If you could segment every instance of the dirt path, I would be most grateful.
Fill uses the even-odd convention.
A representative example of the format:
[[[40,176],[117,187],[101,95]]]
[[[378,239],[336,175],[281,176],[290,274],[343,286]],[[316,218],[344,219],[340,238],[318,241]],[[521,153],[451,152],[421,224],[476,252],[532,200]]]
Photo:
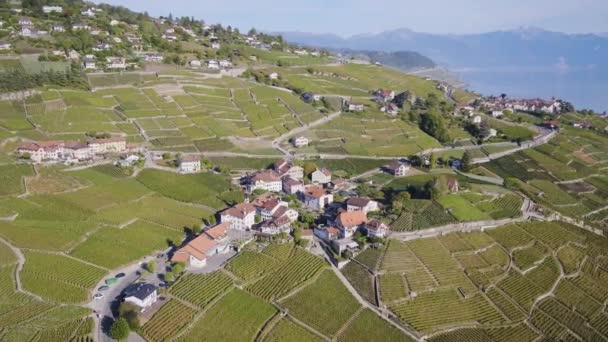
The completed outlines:
[[[20,274],[26,261],[25,257],[20,249],[14,246],[4,239],[0,237],[0,242],[4,244],[10,248],[16,256],[17,260],[17,266],[15,270],[15,277],[16,289],[17,291],[31,296],[41,301],[44,301],[41,297],[23,289],[20,278]]]

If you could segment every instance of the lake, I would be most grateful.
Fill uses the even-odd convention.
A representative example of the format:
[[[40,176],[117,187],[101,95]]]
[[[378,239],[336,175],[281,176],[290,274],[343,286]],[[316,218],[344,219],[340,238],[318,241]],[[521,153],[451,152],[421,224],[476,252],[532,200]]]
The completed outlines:
[[[547,99],[553,97],[561,98],[574,104],[576,109],[591,109],[600,113],[608,110],[608,71],[584,70],[558,72],[553,70],[549,71],[484,70],[466,69],[451,70],[459,75],[463,82],[467,84],[467,88],[485,95],[498,95],[504,93],[513,98],[533,98],[537,97]]]

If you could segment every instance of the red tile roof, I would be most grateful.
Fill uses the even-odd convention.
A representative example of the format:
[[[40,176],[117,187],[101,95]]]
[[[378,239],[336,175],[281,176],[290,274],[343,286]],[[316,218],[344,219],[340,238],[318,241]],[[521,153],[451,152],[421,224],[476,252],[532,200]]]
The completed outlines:
[[[171,260],[178,262],[186,262],[189,256],[192,256],[199,260],[202,260],[206,258],[208,252],[218,244],[208,236],[204,234],[197,237],[191,241],[185,246],[176,251],[173,256]]]
[[[312,186],[305,189],[304,193],[306,196],[313,197],[318,199],[326,195],[327,195],[327,193],[325,189],[316,186]]]
[[[353,211],[351,212],[344,212],[339,214],[337,218],[337,222],[338,222],[344,227],[351,227],[360,225],[367,222],[367,217],[364,211]]]
[[[226,234],[230,226],[229,222],[226,222],[219,224],[204,231],[204,233],[213,239],[216,240],[223,238]]]
[[[222,212],[222,215],[227,215],[235,217],[242,219],[246,216],[251,213],[255,213],[256,211],[255,207],[251,204],[247,203],[242,203],[244,204],[239,204],[226,210]]]
[[[271,170],[265,170],[257,172],[250,178],[252,182],[260,181],[265,182],[275,182],[280,181],[280,176],[275,171]]]

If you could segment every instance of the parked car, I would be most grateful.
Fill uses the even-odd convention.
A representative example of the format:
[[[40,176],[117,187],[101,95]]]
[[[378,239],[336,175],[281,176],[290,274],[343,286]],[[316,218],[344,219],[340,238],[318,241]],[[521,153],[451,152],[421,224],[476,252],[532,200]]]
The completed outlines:
[[[109,286],[103,286],[99,287],[98,291],[107,291],[109,288]]]
[[[125,276],[125,273],[117,273],[119,274],[115,275],[115,278],[121,278]]]
[[[111,285],[116,283],[119,280],[115,278],[109,278],[105,280],[105,284],[107,285]]]
[[[100,293],[98,293],[94,295],[94,299],[97,300],[102,299],[104,296],[104,294]]]

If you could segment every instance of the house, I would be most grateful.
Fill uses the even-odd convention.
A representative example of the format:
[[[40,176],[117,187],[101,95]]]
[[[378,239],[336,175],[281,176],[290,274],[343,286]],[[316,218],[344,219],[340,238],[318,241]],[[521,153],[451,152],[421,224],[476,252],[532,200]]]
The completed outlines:
[[[353,103],[348,103],[345,109],[350,112],[360,112],[365,110],[365,105],[361,104]]]
[[[31,27],[23,26],[20,31],[20,35],[26,37],[31,37],[37,35],[38,31],[35,29]]]
[[[274,162],[273,168],[278,174],[281,178],[288,177],[297,180],[302,180],[304,176],[304,172],[303,168],[299,166],[287,161],[283,159],[281,159]]]
[[[20,145],[17,149],[17,154],[22,157],[29,157],[29,159],[37,163],[48,160],[51,161],[56,161],[60,159],[63,153],[64,142],[60,141],[47,141],[45,142],[36,142],[24,144]]]
[[[160,54],[156,53],[148,53],[143,56],[143,60],[147,62],[151,62],[155,63],[162,62],[164,61],[164,57]]]
[[[555,129],[560,127],[560,122],[557,120],[549,120],[544,122],[544,126],[551,129]]]
[[[84,143],[76,141],[70,141],[66,142],[65,141],[63,154],[71,159],[74,159],[80,161],[89,160],[93,158],[95,154],[90,146]]]
[[[365,224],[363,229],[365,233],[368,237],[375,238],[384,238],[388,235],[389,229],[389,227],[385,224],[377,220],[370,220]]]
[[[257,209],[259,209],[259,213],[262,219],[265,220],[271,219],[277,212],[281,207],[286,207],[289,205],[285,202],[281,201],[277,198],[271,198],[264,202],[262,206]],[[284,213],[283,209],[280,213]]]
[[[51,27],[51,31],[54,32],[65,32],[65,28],[60,24],[53,24]]]
[[[122,152],[126,150],[126,139],[123,137],[112,137],[114,138],[98,139],[92,139],[88,141],[88,145],[92,150],[96,154],[98,154]]]
[[[93,51],[98,52],[110,50],[112,47],[113,46],[107,43],[97,43],[92,49]]]
[[[310,186],[300,193],[301,199],[305,206],[311,210],[317,211],[322,210],[327,206],[333,202],[333,195],[329,193],[324,189],[317,186]]]
[[[304,191],[304,185],[303,183],[288,176],[288,177],[284,178],[283,181],[283,191],[287,194],[295,194],[299,192]]]
[[[134,304],[141,308],[142,312],[157,302],[158,296],[157,286],[147,283],[136,283],[130,285],[124,290],[125,298],[125,302],[129,302]]]
[[[90,30],[91,27],[89,25],[82,23],[75,23],[77,24],[73,24],[72,27],[73,30]]]
[[[171,262],[184,262],[187,266],[200,268],[205,266],[207,258],[214,255],[224,253],[229,250],[229,246],[227,238],[227,232],[230,227],[230,223],[221,223],[204,231],[197,237],[175,252],[172,257]]]
[[[384,103],[392,101],[395,97],[396,96],[395,91],[388,89],[380,89],[375,93],[376,97],[376,101],[380,103]]]
[[[208,70],[209,69],[219,70],[219,65],[217,61],[215,60],[209,60],[207,63]]]
[[[126,59],[121,57],[107,57],[106,59],[107,63],[107,67],[110,69],[126,69]]]
[[[31,19],[23,17],[24,18],[20,18],[18,22],[20,26],[29,26],[33,25],[33,23]]]
[[[472,123],[477,124],[481,124],[482,120],[481,116],[477,115],[472,118]]]
[[[504,112],[501,110],[493,110],[492,112],[491,110],[491,115],[495,118],[499,118],[503,116],[504,116]]]
[[[380,111],[391,115],[397,115],[399,111],[399,109],[396,104],[390,103],[386,105],[381,107]]]
[[[490,138],[498,136],[497,135],[497,130],[492,128],[490,130],[489,128],[488,134],[486,138]]]
[[[368,198],[362,197],[351,197],[346,201],[347,207],[347,212],[358,211],[362,211],[366,214],[370,212],[379,210],[378,202],[372,200]]]
[[[90,8],[80,12],[82,16],[91,17],[95,17],[96,13],[94,9]]]
[[[7,50],[12,48],[12,45],[10,43],[6,42],[0,41],[0,50]]]
[[[305,137],[301,136],[296,138],[293,141],[293,145],[298,148],[303,147],[305,147],[309,145],[309,139]]]
[[[273,218],[263,221],[258,227],[259,231],[264,234],[272,235],[276,235],[282,233],[289,233],[291,230],[291,225],[292,221],[286,216],[281,216],[277,218]]]
[[[302,99],[306,102],[312,102],[321,101],[323,97],[321,96],[323,95],[307,92],[302,95]]]
[[[202,66],[202,64],[200,60],[192,60],[189,62],[189,66],[192,67],[197,67],[197,68]]]
[[[593,126],[591,122],[574,122],[576,123],[572,123],[572,126],[576,128],[590,129],[594,127]]]
[[[258,189],[274,192],[280,192],[282,189],[282,183],[280,175],[276,172],[272,170],[263,170],[255,173],[247,179],[247,191],[250,193]]]
[[[402,177],[406,175],[410,168],[410,166],[403,163],[399,161],[394,161],[385,166],[385,170],[390,174],[391,174],[396,177]]]
[[[327,243],[331,243],[329,242],[333,240],[339,239],[340,235],[340,230],[337,228],[332,226],[328,227],[322,226],[317,226],[314,230],[314,235],[316,236]]]
[[[341,238],[349,238],[360,228],[368,221],[366,213],[362,211],[352,211],[350,212],[343,212],[339,213],[336,219],[336,226],[340,229],[341,233]]]
[[[456,177],[449,177],[449,178],[447,181],[447,186],[448,190],[452,193],[455,193],[459,191],[459,183]]]
[[[249,56],[249,59],[253,61],[257,61],[257,56],[251,55],[253,56]]]
[[[269,75],[269,79],[274,80],[275,80],[279,79],[280,75],[278,73],[274,72],[270,74]]]
[[[211,43],[211,48],[214,49],[219,49],[221,48],[221,44],[218,42],[215,42]]]
[[[175,252],[170,260],[173,262],[182,262],[189,266],[198,268],[206,266],[207,257],[210,256],[210,251],[214,250],[217,244],[215,241],[205,234],[201,234],[186,245]]]
[[[115,43],[119,44],[122,43],[122,39],[118,37],[113,37],[112,39]]]
[[[42,9],[43,13],[47,14],[54,13],[59,13],[63,12],[63,8],[60,6],[43,6]]]
[[[112,26],[116,26],[120,24],[121,23],[117,20],[113,19],[110,21],[110,25]]]
[[[230,224],[230,228],[234,229],[245,230],[250,230],[254,224],[255,220],[256,208],[251,204],[247,203],[243,203],[230,208],[223,211],[220,215],[220,222],[224,223],[228,222]]]
[[[134,165],[141,159],[139,155],[135,154],[124,154],[126,155],[121,155],[119,160],[113,164],[122,167],[130,167]]]
[[[185,173],[193,173],[200,172],[201,168],[201,161],[199,156],[193,155],[188,155],[181,157],[179,161],[179,168],[180,172]]]
[[[233,63],[231,61],[223,59],[225,60],[219,60],[219,66],[222,68],[231,68],[233,67]]]
[[[294,50],[293,53],[299,56],[305,56],[309,55],[309,52],[305,50],[301,49],[303,50]]]
[[[166,33],[162,35],[162,38],[169,41],[177,41],[178,38],[176,34],[172,33]]]
[[[324,184],[330,183],[331,182],[332,172],[325,168],[320,168],[322,169],[318,169],[311,174],[311,179],[313,183]]]
[[[80,54],[76,51],[72,49],[72,50],[69,51],[68,55],[69,59],[74,60],[79,60],[80,58]]]
[[[86,71],[87,70],[92,70],[96,69],[96,64],[95,60],[91,59],[86,59],[83,64]]]

